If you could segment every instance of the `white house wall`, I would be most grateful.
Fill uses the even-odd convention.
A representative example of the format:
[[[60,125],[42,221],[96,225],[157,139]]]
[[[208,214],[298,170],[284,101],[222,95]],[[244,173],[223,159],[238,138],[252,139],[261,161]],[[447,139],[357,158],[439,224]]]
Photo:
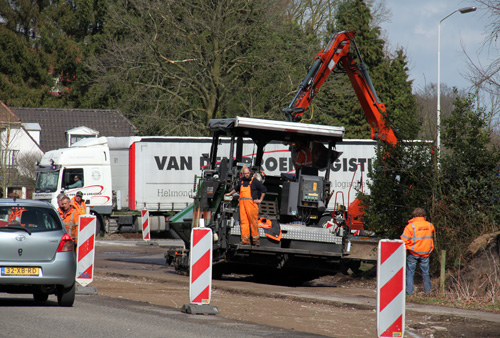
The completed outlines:
[[[40,156],[44,154],[39,147],[29,135],[26,130],[16,127],[11,127],[10,130],[2,130],[0,135],[1,143],[1,151],[16,151],[18,154],[18,156],[31,153]]]

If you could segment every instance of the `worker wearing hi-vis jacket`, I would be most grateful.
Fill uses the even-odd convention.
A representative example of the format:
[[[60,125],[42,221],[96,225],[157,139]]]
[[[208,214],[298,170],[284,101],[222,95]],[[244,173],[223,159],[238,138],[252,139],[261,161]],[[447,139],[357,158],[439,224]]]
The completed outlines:
[[[260,246],[260,239],[257,221],[258,217],[259,204],[262,202],[267,191],[266,187],[252,175],[249,168],[245,166],[241,169],[242,176],[239,180],[238,183],[226,196],[232,195],[238,191],[240,192],[239,202],[240,214],[241,240],[241,245],[250,245],[250,237],[251,237],[253,245]]]
[[[416,208],[412,214],[413,218],[409,220],[408,224],[405,228],[401,238],[404,242],[407,250],[406,288],[406,294],[410,296],[413,292],[413,281],[417,263],[419,263],[422,274],[424,286],[424,290],[427,294],[431,291],[431,285],[429,273],[429,257],[434,248],[434,240],[433,240],[435,229],[433,225],[425,219],[426,214],[424,209],[420,208]]]
[[[57,197],[59,206],[58,211],[59,215],[67,231],[76,242],[78,235],[78,231],[77,226],[79,221],[79,217],[81,214],[78,209],[71,205],[71,201],[69,197],[65,194],[61,194]]]
[[[78,210],[80,214],[86,214],[87,212],[87,207],[83,199],[83,195],[82,191],[78,191],[75,196],[71,199],[71,204]]]

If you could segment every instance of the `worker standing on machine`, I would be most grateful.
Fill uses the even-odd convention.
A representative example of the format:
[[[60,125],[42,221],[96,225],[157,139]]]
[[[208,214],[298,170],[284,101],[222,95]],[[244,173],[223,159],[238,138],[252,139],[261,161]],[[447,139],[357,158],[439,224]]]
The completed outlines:
[[[238,184],[228,193],[224,195],[230,196],[239,191],[240,193],[239,203],[240,213],[241,239],[240,245],[250,245],[250,237],[251,235],[253,245],[260,246],[260,239],[257,221],[258,217],[259,205],[264,198],[267,188],[251,174],[249,167],[244,166],[241,171],[242,177],[238,180]]]

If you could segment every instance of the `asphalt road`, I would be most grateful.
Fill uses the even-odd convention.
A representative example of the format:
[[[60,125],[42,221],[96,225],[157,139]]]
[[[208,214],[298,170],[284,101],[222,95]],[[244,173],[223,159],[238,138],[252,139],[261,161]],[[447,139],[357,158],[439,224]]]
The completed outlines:
[[[337,282],[333,284],[293,288],[255,283],[246,279],[230,279],[214,281],[213,303],[221,307],[221,314],[216,316],[187,315],[181,312],[179,307],[187,301],[187,277],[175,274],[165,265],[163,256],[165,243],[160,246],[143,246],[133,241],[125,242],[98,241],[97,246],[98,270],[94,284],[99,291],[99,295],[78,294],[73,308],[58,308],[55,296],[51,296],[45,305],[36,305],[30,295],[18,295],[0,294],[0,337],[86,337],[287,337],[373,337],[375,329],[375,294],[371,287],[366,289],[352,288]],[[414,338],[483,337],[500,337],[500,314],[489,313],[407,303],[407,323],[406,336]]]
[[[105,337],[109,338],[166,337],[186,338],[217,337],[223,338],[254,337],[288,337],[293,338],[322,336],[286,330],[277,328],[231,320],[218,316],[206,316],[190,315],[183,313],[178,309],[121,299],[89,295],[78,295],[75,304],[72,308],[64,308],[58,307],[54,296],[49,297],[49,301],[41,306],[34,303],[31,296],[0,294],[0,337],[19,338],[46,338],[69,337],[74,338]]]

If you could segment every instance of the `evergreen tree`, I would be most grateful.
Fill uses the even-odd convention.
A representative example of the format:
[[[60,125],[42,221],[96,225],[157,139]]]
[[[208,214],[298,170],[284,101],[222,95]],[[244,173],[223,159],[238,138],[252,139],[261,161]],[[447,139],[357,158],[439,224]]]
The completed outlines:
[[[372,171],[368,175],[372,181],[369,183],[370,195],[360,195],[364,204],[369,206],[363,220],[368,229],[375,231],[383,238],[399,238],[405,225],[410,218],[414,208],[421,207],[430,212],[432,205],[432,188],[435,183],[435,173],[432,161],[432,144],[424,141],[406,141],[402,140],[395,146],[380,143],[377,152],[377,157],[373,164]]]
[[[87,51],[92,51],[94,42],[91,40],[101,33],[103,22],[103,15],[107,5],[107,0],[96,0],[91,2],[84,0],[69,1],[65,0],[27,2],[21,1],[0,0],[0,15],[5,21],[0,38],[3,44],[11,44],[17,47],[12,50],[7,47],[0,49],[0,57],[3,68],[0,64],[0,72],[2,84],[0,90],[4,102],[11,106],[52,107],[71,107],[78,106],[78,101],[84,88],[81,81],[84,77],[85,70],[81,61]]]
[[[397,134],[399,140],[417,140],[422,124],[421,118],[417,112],[417,104],[415,95],[412,92],[412,81],[408,79],[409,75],[408,61],[402,50],[397,50],[394,57],[389,59],[389,62],[384,62],[378,67],[374,73],[373,80],[377,85],[377,92],[386,106],[388,120]]]
[[[500,179],[497,175],[500,156],[498,150],[491,145],[491,134],[487,127],[489,116],[484,110],[475,106],[475,98],[471,95],[463,97],[457,95],[451,116],[442,120],[442,145],[447,149],[442,154],[440,164],[440,181],[433,214],[433,222],[437,229],[438,243],[441,248],[448,251],[448,258],[451,262],[461,257],[472,240],[481,235],[499,230],[500,208],[498,201],[500,197]]]
[[[0,26],[0,97],[7,105],[14,106],[37,106],[48,97],[48,93],[53,83],[52,79],[49,74],[49,62],[46,55],[38,53],[30,47],[30,42],[11,31],[5,27]]]

